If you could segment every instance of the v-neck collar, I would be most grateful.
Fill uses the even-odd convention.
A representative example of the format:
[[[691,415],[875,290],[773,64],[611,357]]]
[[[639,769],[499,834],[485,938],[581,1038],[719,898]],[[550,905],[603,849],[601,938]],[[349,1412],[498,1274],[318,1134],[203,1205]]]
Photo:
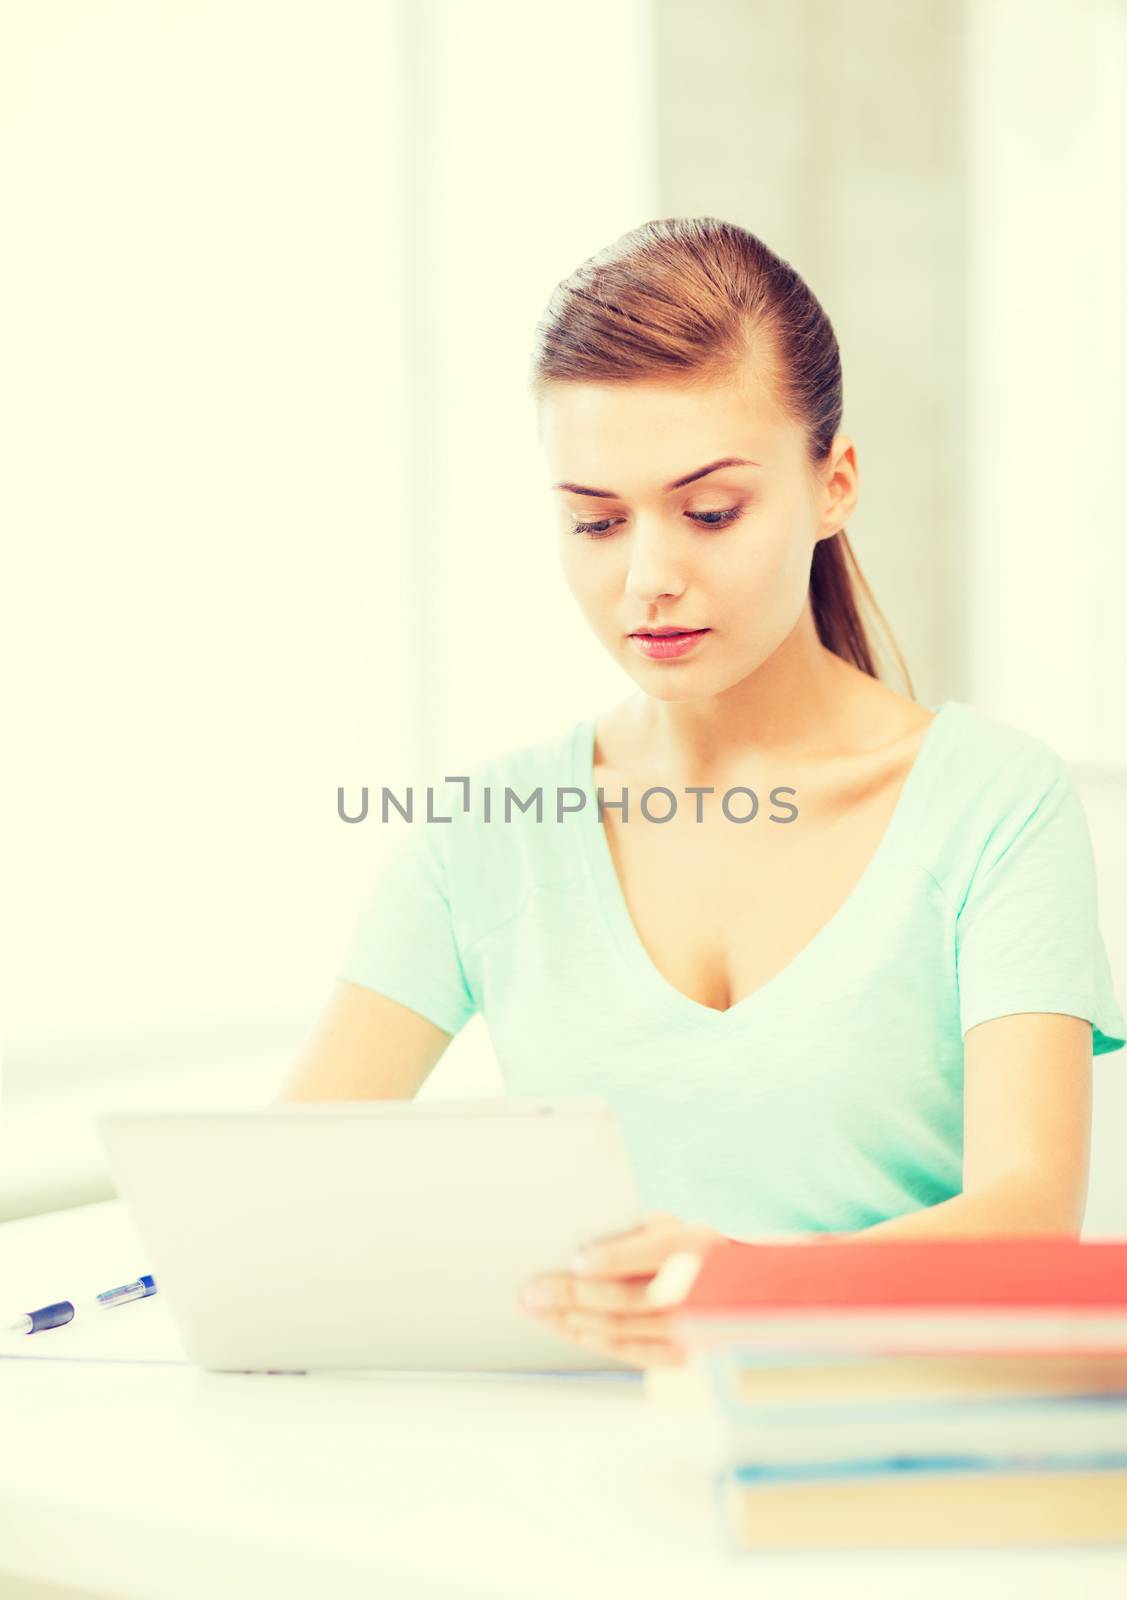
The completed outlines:
[[[936,711],[903,783],[894,810],[868,863],[846,899],[799,952],[780,971],[723,1012],[688,997],[659,972],[638,933],[626,903],[602,820],[598,816],[593,770],[595,718],[577,722],[571,739],[570,782],[586,794],[589,807],[579,818],[579,834],[595,892],[611,934],[628,968],[666,1010],[693,1025],[718,1031],[736,1028],[747,1016],[773,1001],[811,968],[816,959],[844,937],[862,911],[926,787],[926,779],[959,701],[946,700]]]

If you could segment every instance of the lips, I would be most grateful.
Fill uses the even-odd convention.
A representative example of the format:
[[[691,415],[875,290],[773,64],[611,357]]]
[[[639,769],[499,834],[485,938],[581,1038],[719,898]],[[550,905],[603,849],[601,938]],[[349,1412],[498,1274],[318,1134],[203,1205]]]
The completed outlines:
[[[695,653],[698,642],[711,630],[705,629],[694,629],[660,633],[641,631],[629,635],[639,653],[651,661],[674,661]]]

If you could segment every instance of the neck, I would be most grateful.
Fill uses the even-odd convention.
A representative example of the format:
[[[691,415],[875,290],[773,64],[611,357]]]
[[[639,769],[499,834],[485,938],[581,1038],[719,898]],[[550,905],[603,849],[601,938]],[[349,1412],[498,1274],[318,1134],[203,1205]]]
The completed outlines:
[[[695,775],[685,781],[711,781],[710,776],[768,758],[811,758],[848,747],[858,716],[858,670],[821,645],[808,601],[797,624],[780,646],[751,674],[719,695],[684,701],[666,701],[641,694],[631,709],[636,747],[655,766],[674,773]]]

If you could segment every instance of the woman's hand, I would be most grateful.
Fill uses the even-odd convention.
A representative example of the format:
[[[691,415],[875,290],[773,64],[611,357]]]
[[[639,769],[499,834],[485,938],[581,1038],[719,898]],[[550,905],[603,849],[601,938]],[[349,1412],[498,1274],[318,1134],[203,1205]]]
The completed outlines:
[[[669,1326],[669,1304],[647,1305],[644,1294],[658,1269],[672,1253],[701,1251],[726,1237],[711,1228],[686,1223],[667,1213],[647,1213],[641,1227],[594,1242],[573,1260],[570,1273],[547,1274],[532,1280],[522,1295],[521,1308],[559,1333],[586,1348],[600,1350],[632,1366],[685,1365],[685,1350],[672,1336]]]

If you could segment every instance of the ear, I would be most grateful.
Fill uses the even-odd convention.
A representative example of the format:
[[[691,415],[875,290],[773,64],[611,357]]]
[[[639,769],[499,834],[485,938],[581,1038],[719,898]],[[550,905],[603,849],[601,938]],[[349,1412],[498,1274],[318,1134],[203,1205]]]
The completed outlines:
[[[842,531],[856,507],[859,497],[859,485],[855,446],[847,436],[838,433],[832,444],[828,463],[822,474],[822,514],[816,535],[817,541],[834,537]]]

